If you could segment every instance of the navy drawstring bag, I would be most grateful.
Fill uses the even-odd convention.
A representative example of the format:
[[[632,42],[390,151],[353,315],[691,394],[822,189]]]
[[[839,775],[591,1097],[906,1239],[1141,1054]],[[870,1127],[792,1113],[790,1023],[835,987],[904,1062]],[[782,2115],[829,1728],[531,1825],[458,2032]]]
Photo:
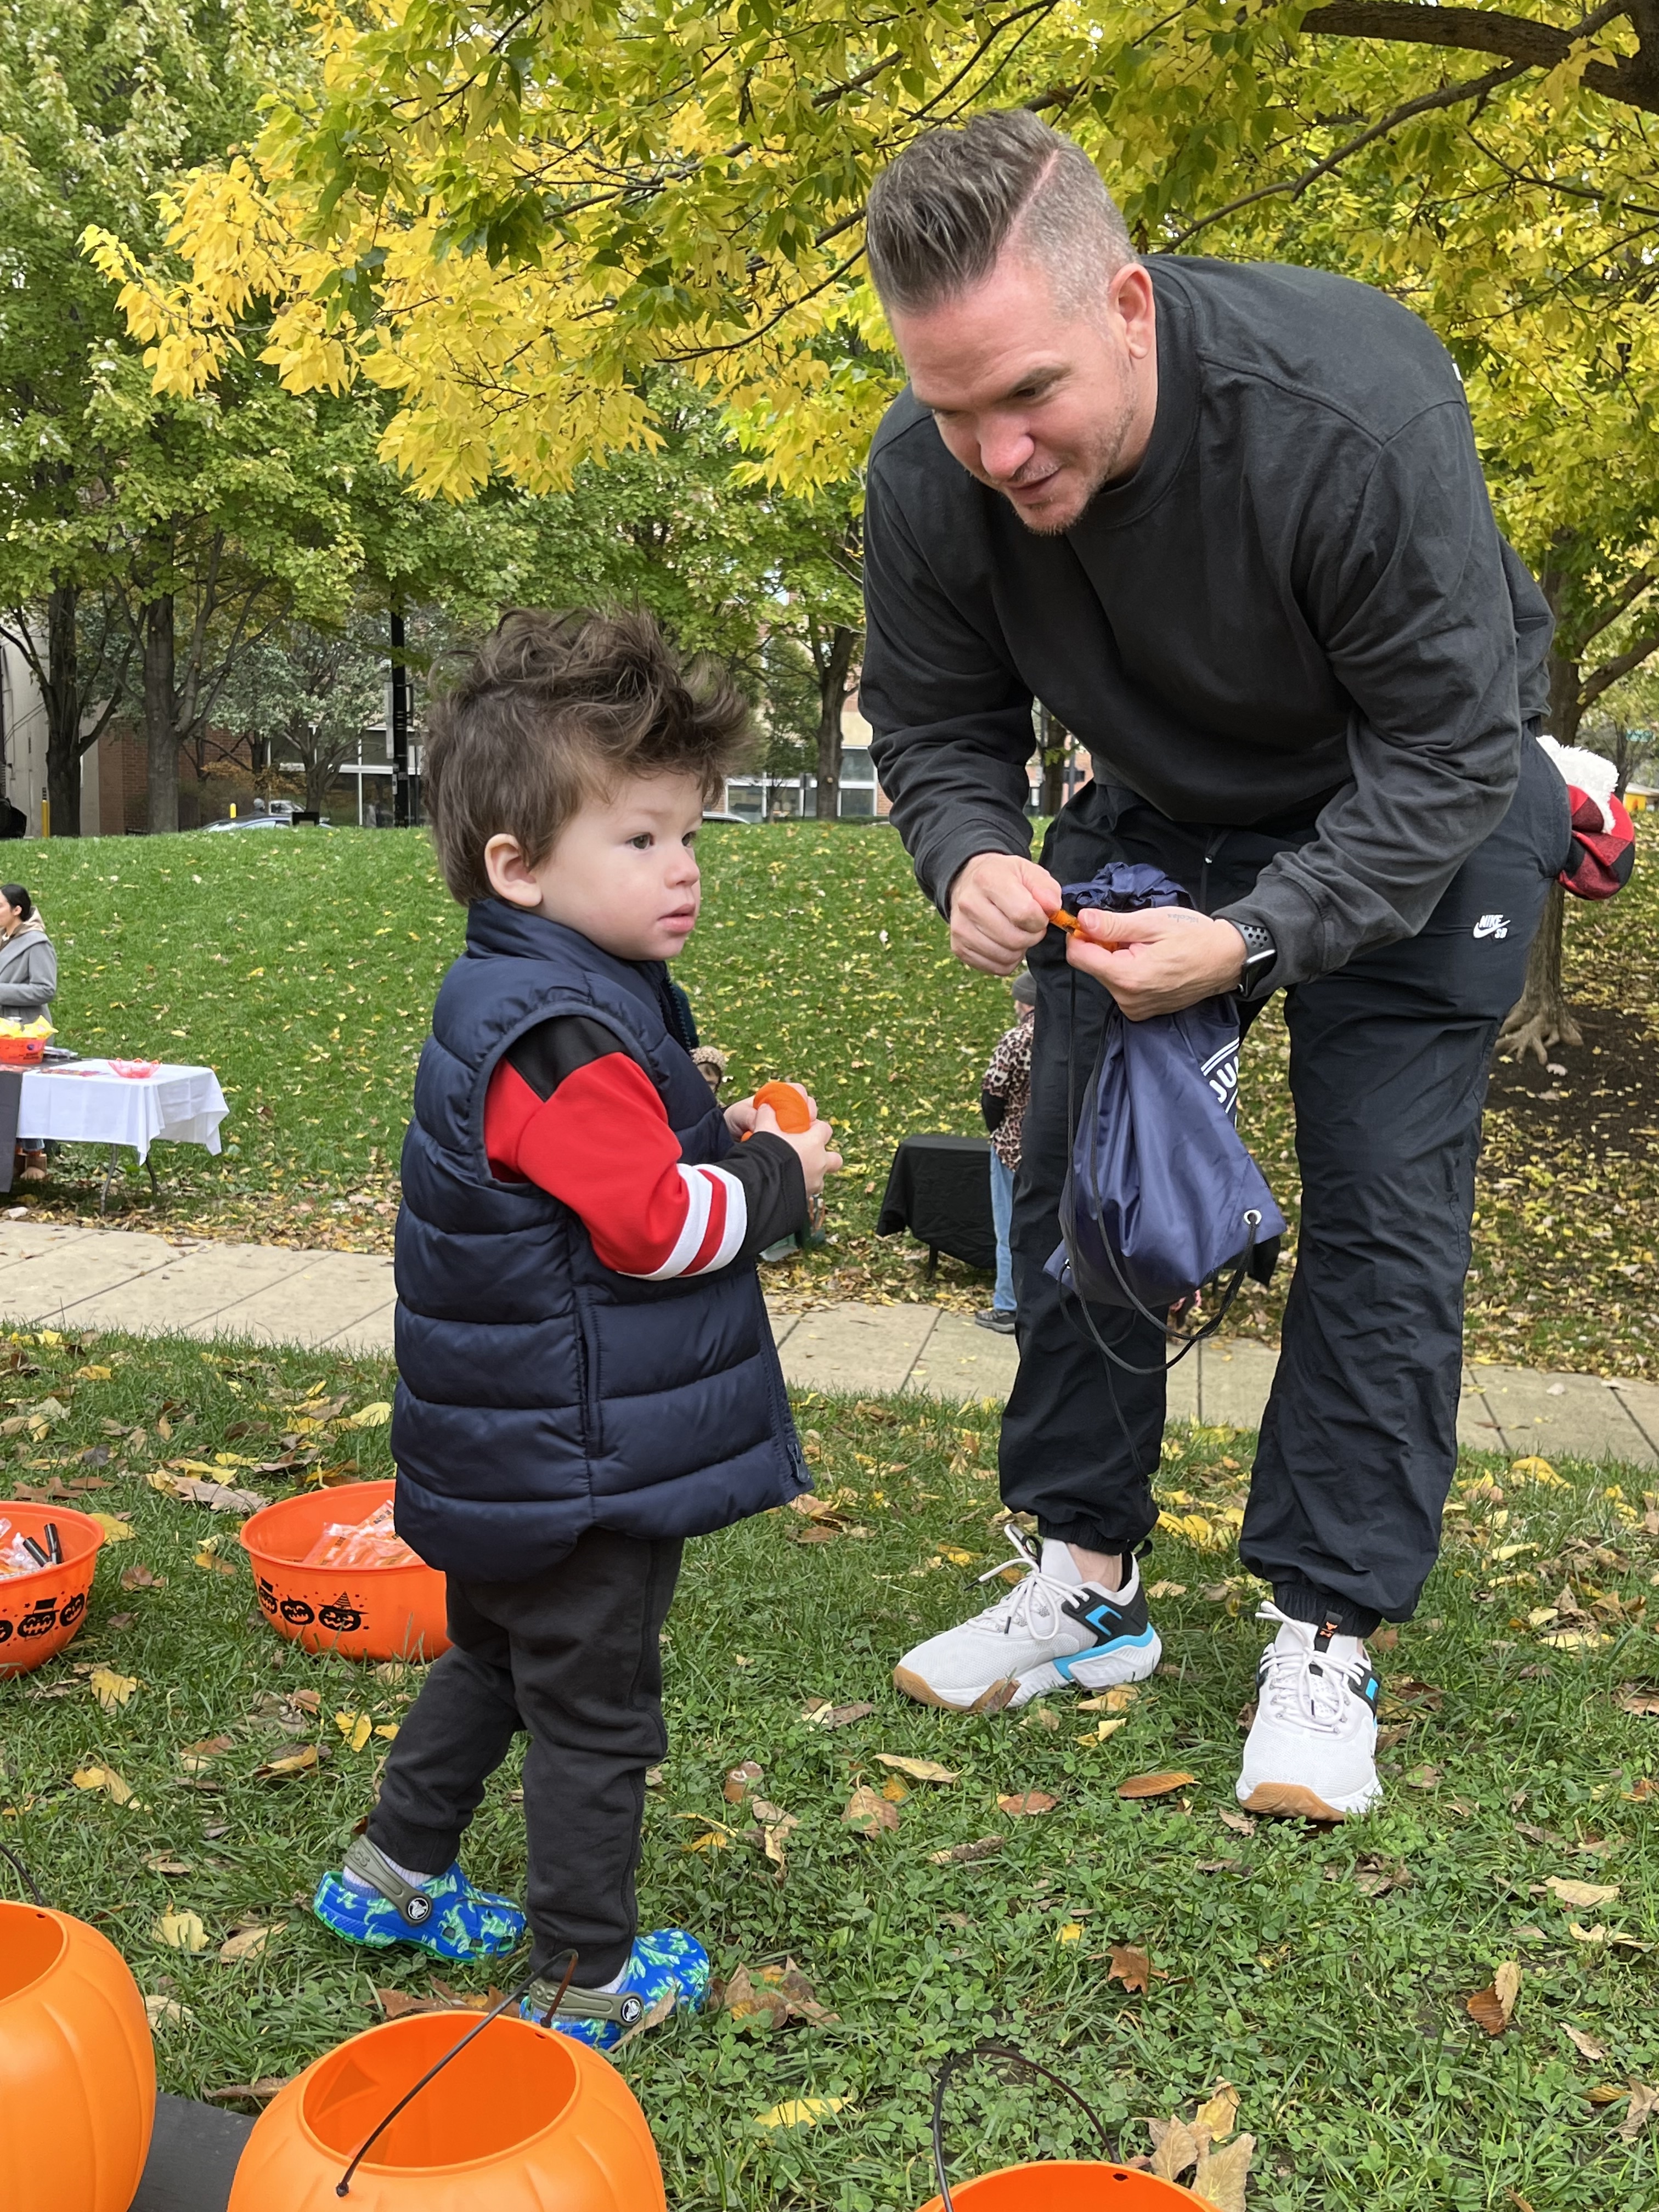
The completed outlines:
[[[1247,1272],[1266,1280],[1286,1224],[1258,1167],[1235,1129],[1239,1029],[1230,1000],[1217,996],[1179,1012],[1131,1023],[1113,1006],[1079,1112],[1072,1113],[1073,1151],[1059,1210],[1062,1239],[1046,1271],[1079,1299],[1091,1336],[1115,1365],[1139,1373],[1103,1342],[1087,1312],[1090,1304],[1127,1309],[1165,1329],[1169,1308],[1181,1305],[1207,1283],[1219,1284],[1219,1304],[1203,1327],[1182,1337],[1177,1359],[1219,1327]],[[1179,885],[1150,864],[1115,863],[1087,883],[1063,886],[1066,908],[1127,912],[1193,903]]]

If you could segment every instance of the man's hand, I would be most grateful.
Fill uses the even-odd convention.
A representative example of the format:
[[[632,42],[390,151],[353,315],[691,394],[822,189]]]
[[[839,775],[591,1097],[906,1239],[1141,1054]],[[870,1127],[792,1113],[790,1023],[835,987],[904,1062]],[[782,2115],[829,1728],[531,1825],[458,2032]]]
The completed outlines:
[[[1048,925],[1048,917],[1061,903],[1060,886],[1045,869],[1028,859],[987,853],[969,860],[955,878],[950,894],[950,930],[951,951],[967,965],[994,975],[1008,975],[1018,969],[1030,946],[1041,940]]]
[[[1105,986],[1127,1018],[1136,1020],[1181,1010],[1206,998],[1237,988],[1242,979],[1246,948],[1243,936],[1231,923],[1178,907],[1121,914],[1085,908],[1079,915],[1079,931],[1070,939],[1066,955],[1070,963]]]

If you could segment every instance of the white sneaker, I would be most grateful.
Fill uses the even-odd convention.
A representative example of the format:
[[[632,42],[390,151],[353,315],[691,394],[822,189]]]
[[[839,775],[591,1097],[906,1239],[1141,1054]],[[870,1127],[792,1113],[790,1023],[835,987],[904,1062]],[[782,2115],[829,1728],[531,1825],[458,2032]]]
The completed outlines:
[[[1334,1821],[1367,1811],[1382,1794],[1375,1762],[1378,1681],[1360,1638],[1325,1632],[1312,1623],[1288,1619],[1271,1602],[1262,1603],[1256,1618],[1279,1623],[1278,1637],[1264,1655],[1258,1673],[1258,1707],[1245,1747],[1236,1795],[1246,1811]]]
[[[1045,1541],[1040,1559],[1016,1528],[1006,1528],[1015,1563],[1027,1570],[1022,1580],[984,1613],[915,1647],[894,1670],[895,1686],[918,1702],[958,1711],[986,1713],[1020,1705],[1044,1692],[1071,1686],[1097,1689],[1144,1679],[1153,1672],[1162,1654],[1159,1638],[1150,1624],[1138,1569],[1132,1561],[1127,1585],[1114,1592],[1082,1580],[1066,1544]],[[978,1578],[982,1583],[1005,1571],[1006,1560]]]

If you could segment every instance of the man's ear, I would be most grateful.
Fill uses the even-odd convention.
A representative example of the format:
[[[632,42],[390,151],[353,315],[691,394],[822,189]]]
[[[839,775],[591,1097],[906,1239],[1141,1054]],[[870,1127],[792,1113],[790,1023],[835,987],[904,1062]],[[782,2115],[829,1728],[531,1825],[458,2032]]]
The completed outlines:
[[[484,868],[493,893],[504,902],[526,910],[538,910],[542,902],[542,889],[526,862],[518,839],[503,832],[489,838],[484,849]]]

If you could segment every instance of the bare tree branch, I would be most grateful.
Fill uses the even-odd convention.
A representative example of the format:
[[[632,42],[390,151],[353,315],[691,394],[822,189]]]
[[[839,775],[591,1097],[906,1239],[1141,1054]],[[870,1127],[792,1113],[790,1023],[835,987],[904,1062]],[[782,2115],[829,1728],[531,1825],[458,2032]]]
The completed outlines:
[[[1659,648],[1659,628],[1639,635],[1627,649],[1606,664],[1583,683],[1581,689],[1581,705],[1586,709],[1609,688],[1649,659]]]

